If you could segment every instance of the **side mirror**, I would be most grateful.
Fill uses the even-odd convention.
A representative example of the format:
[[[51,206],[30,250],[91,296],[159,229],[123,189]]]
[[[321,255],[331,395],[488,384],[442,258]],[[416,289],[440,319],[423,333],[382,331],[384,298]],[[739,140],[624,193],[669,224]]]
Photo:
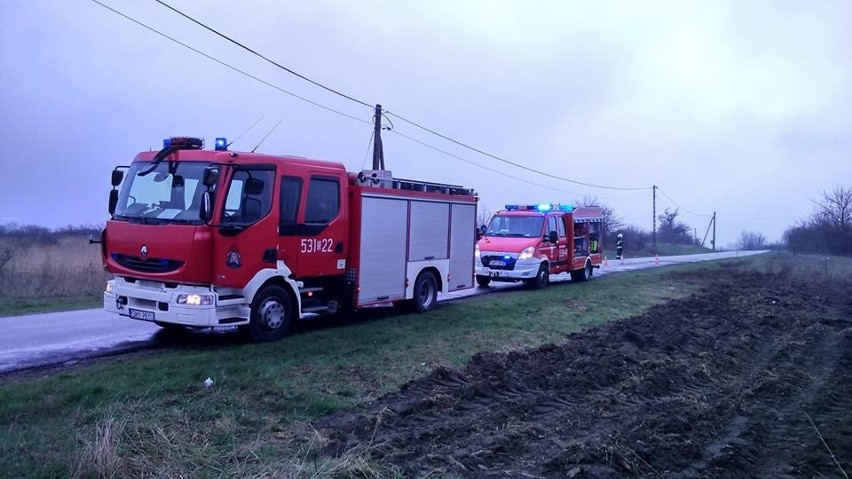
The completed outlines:
[[[122,181],[124,176],[124,172],[120,170],[116,169],[115,168],[112,172],[111,177],[111,184],[114,188],[120,185]]]
[[[254,178],[248,178],[245,183],[244,190],[245,194],[250,195],[259,195],[263,193],[264,186],[264,182],[258,179]]]
[[[481,237],[485,236],[485,234],[487,230],[487,226],[483,224],[482,223],[475,231],[475,236],[477,241],[482,238]]]
[[[119,194],[118,190],[112,189],[109,194],[108,207],[109,215],[113,216],[115,212],[117,206]]]
[[[204,186],[208,188],[212,188],[217,183],[218,179],[219,172],[218,168],[209,166],[204,169],[203,178],[202,182]]]
[[[556,231],[552,231],[548,234],[547,238],[550,243],[557,243],[558,239],[558,236]]]
[[[199,211],[199,215],[200,219],[206,223],[208,223],[212,217],[212,202],[211,193],[208,191],[204,191],[202,194],[200,207]]]

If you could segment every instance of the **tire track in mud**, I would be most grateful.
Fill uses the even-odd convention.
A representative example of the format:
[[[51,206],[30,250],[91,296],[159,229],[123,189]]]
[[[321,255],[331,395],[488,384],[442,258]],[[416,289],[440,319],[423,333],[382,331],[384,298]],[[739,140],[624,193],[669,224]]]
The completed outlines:
[[[838,473],[804,414],[807,410],[840,457],[852,458],[850,403],[850,307],[826,299],[821,285],[795,284],[781,277],[723,267],[720,271],[698,273],[707,286],[701,293],[650,309],[646,314],[571,335],[565,344],[506,354],[482,353],[475,355],[463,371],[440,369],[371,404],[364,411],[330,417],[313,425],[330,440],[324,453],[335,455],[366,448],[372,456],[392,463],[408,477],[450,474],[465,477],[756,477]],[[852,287],[847,281],[837,297],[849,297]]]

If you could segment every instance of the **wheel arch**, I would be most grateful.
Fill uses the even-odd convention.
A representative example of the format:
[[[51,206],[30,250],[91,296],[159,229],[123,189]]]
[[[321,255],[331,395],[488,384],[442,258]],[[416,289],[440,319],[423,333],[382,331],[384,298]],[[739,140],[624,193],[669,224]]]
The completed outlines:
[[[253,303],[258,293],[266,287],[270,285],[277,285],[283,288],[287,292],[294,307],[297,319],[301,314],[301,299],[298,293],[298,285],[296,281],[290,278],[291,271],[283,261],[278,261],[278,267],[274,269],[270,268],[266,268],[258,272],[249,282],[243,290],[244,299],[249,305]]]

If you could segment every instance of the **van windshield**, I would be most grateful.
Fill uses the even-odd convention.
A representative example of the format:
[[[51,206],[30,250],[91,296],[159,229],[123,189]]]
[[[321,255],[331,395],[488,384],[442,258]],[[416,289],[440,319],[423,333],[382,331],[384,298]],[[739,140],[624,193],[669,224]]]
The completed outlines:
[[[115,214],[116,219],[156,224],[164,223],[179,224],[203,224],[199,214],[201,197],[206,188],[202,185],[203,170],[210,164],[199,162],[164,162],[144,176],[139,175],[149,168],[151,163],[137,162],[132,164],[120,192]]]
[[[544,216],[494,216],[491,221],[487,230],[486,234],[490,236],[505,237],[532,237],[541,236],[544,220]]]

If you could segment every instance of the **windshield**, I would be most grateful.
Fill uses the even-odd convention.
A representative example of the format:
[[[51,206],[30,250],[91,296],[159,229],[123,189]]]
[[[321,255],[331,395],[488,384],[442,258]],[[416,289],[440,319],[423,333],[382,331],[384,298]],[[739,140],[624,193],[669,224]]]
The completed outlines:
[[[115,215],[116,219],[139,220],[144,223],[203,224],[199,214],[202,193],[206,190],[202,183],[203,172],[208,163],[192,162],[168,162],[164,161],[148,174],[143,176],[138,175],[152,165],[140,162],[132,164],[120,192]]]
[[[534,237],[542,235],[542,228],[544,221],[544,216],[494,216],[491,221],[486,233],[488,235],[502,237]]]

